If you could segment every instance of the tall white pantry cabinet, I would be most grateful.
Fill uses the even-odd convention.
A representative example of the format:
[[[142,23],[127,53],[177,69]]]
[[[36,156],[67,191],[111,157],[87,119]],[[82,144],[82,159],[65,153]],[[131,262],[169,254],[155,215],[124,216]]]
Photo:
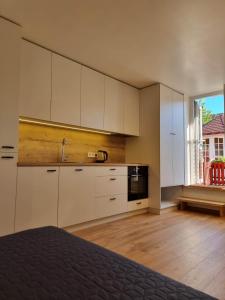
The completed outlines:
[[[184,184],[185,180],[185,149],[184,126],[184,95],[162,84],[155,84],[141,90],[140,97],[140,138],[127,138],[126,157],[130,164],[138,160],[141,163],[148,163],[150,166],[149,184],[151,195],[150,207],[152,211],[159,212],[161,205],[161,188],[166,187],[179,186]]]
[[[161,187],[165,187],[183,185],[184,183],[184,178],[185,174],[184,169],[185,163],[185,159],[184,155],[185,151],[184,145],[185,141],[184,134],[184,99],[183,95],[163,85],[160,85],[160,171]]]
[[[19,79],[20,46],[20,38],[21,27],[7,20],[0,18],[0,38],[1,42],[0,53],[0,128],[0,207],[0,236],[2,235],[9,234],[14,232],[15,205],[16,191],[17,163],[18,127],[18,111]]]

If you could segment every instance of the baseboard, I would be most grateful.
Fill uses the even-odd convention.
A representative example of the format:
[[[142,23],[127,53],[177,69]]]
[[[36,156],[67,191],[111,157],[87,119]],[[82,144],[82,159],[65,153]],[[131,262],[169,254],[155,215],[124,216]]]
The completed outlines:
[[[160,215],[160,209],[155,208],[151,208],[150,206],[149,211],[150,213]]]
[[[178,209],[178,207],[176,206],[171,206],[173,207],[169,207],[161,209],[153,208],[149,208],[149,212],[153,214],[161,215],[162,214],[171,212],[179,210]]]
[[[69,232],[72,233],[72,232],[87,228],[92,227],[98,225],[107,223],[122,219],[137,215],[147,213],[149,212],[148,208],[143,208],[145,209],[142,209],[117,215],[104,218],[87,222],[66,227],[64,229]]]
[[[178,205],[176,206],[169,207],[161,209],[160,210],[160,214],[163,214],[176,211],[178,210]]]

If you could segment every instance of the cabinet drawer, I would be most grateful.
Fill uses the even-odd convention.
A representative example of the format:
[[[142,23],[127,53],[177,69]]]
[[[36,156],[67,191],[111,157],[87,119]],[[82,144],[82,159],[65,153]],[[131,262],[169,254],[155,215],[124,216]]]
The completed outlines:
[[[96,216],[97,218],[101,218],[118,214],[122,213],[127,212],[127,199],[126,195],[111,195],[113,196],[96,197]]]
[[[128,173],[126,165],[125,167],[123,166],[124,167],[116,166],[109,166],[107,167],[99,166],[96,171],[97,172],[96,175],[99,176],[116,175],[125,175],[125,177]]]
[[[96,196],[112,195],[119,194],[127,194],[127,184],[128,186],[127,180],[127,176],[98,176],[100,177],[96,177]]]
[[[128,201],[128,211],[131,211],[145,208],[149,207],[149,199],[141,199],[143,200]]]

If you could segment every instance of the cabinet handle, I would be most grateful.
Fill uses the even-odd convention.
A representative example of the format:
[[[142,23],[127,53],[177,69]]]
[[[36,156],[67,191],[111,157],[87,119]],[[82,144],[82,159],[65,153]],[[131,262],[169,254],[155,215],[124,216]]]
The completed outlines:
[[[117,168],[111,168],[108,170],[113,171],[117,170],[115,169]]]
[[[82,168],[78,168],[74,170],[77,172],[80,172],[84,170]]]
[[[110,201],[116,200],[116,197],[112,197],[114,198],[110,198]]]
[[[14,146],[3,145],[1,148],[4,149],[14,149]]]
[[[14,156],[1,156],[1,159],[14,159]]]
[[[54,169],[48,169],[47,172],[52,173],[57,171]]]
[[[143,202],[137,202],[136,205],[139,205]]]
[[[110,181],[115,181],[117,179],[115,178],[110,178]]]

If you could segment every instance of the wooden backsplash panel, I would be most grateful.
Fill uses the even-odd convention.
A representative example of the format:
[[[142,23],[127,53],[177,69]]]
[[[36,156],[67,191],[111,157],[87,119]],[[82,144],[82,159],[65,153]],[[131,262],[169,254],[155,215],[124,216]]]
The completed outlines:
[[[20,123],[19,126],[19,162],[23,163],[42,162],[60,162],[62,141],[65,137],[68,141],[68,145],[65,145],[65,154],[67,161],[74,162],[94,162],[95,159],[86,157],[88,152],[97,152],[97,150],[106,150],[109,154],[109,158],[108,162],[123,163],[125,162],[125,137],[113,135],[105,135],[97,133],[86,132],[54,127],[36,124]]]

